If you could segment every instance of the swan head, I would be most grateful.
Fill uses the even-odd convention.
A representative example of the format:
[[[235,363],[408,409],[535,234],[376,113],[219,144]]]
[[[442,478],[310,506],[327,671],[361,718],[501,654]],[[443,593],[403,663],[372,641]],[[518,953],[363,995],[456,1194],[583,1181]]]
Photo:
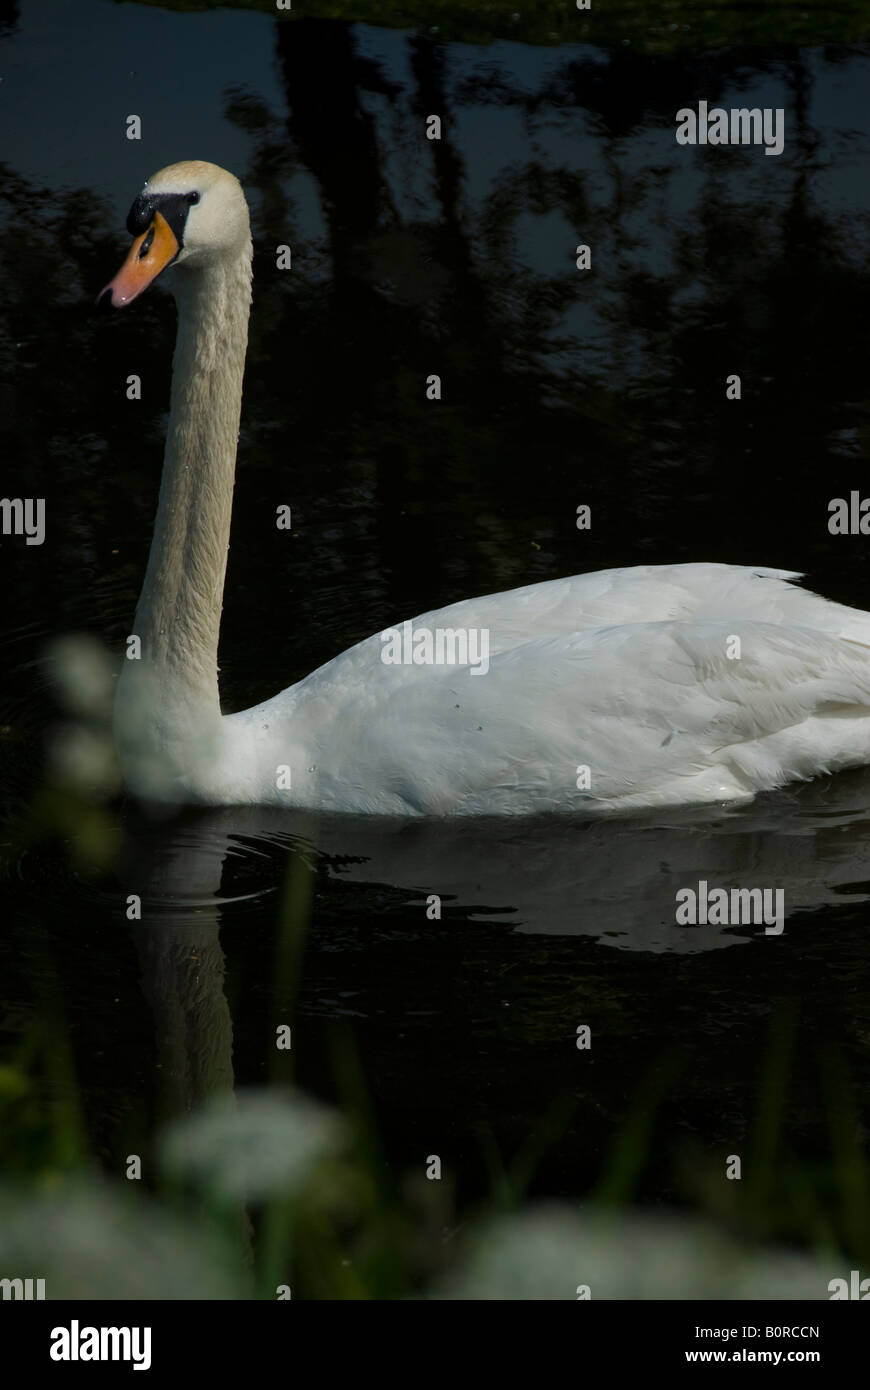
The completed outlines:
[[[133,203],[127,218],[127,229],[135,238],[121,270],[98,296],[99,306],[113,309],[130,303],[168,266],[180,266],[201,270],[216,262],[242,255],[250,240],[249,212],[243,191],[236,177],[217,165],[201,161],[185,161],[168,166],[150,177]]]

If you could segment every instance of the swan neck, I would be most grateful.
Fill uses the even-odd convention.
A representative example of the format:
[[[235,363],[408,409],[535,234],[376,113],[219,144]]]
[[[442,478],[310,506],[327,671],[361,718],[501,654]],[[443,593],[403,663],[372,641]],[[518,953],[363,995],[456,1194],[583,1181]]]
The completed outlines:
[[[162,682],[164,699],[188,706],[191,715],[219,714],[217,659],[221,610],[227,561],[251,291],[251,247],[249,241],[242,256],[197,270],[179,267],[175,274],[179,321],[173,365],[171,407],[157,516],[145,580],[136,613],[135,632],[141,638],[142,658]]]

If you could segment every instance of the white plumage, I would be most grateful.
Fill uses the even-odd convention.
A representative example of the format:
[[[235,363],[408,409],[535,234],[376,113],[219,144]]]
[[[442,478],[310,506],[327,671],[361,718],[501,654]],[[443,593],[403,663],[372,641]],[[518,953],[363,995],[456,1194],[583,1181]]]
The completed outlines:
[[[250,291],[251,248],[247,208],[238,181],[215,166],[197,162],[171,166],[148,181],[130,216],[139,237],[106,298],[116,306],[130,301],[166,264],[174,264],[179,315],[170,422],[155,534],[134,628],[142,643],[142,659],[125,663],[116,704],[116,731],[126,778],[145,795],[218,804],[257,803],[396,815],[521,815],[594,806],[604,811],[745,798],[763,789],[870,761],[870,616],[799,590],[790,572],[704,563],[601,571],[465,601],[413,619],[413,629],[486,632],[490,660],[485,674],[460,665],[386,664],[382,634],[375,634],[274,698],[243,713],[221,716],[217,680],[217,645],[230,519]]]
[[[709,563],[601,571],[462,602],[414,619],[414,628],[488,628],[491,664],[486,675],[472,676],[469,667],[383,665],[381,634],[370,637],[265,704],[226,719],[229,758],[240,770],[232,799],[280,802],[283,796],[268,785],[278,750],[293,766],[293,803],[334,809],[404,814],[525,814],[595,804],[612,809],[743,798],[794,780],[867,762],[870,753],[870,617],[794,588],[787,572]],[[589,789],[577,789],[577,768],[589,767]],[[739,639],[740,657],[728,657]]]

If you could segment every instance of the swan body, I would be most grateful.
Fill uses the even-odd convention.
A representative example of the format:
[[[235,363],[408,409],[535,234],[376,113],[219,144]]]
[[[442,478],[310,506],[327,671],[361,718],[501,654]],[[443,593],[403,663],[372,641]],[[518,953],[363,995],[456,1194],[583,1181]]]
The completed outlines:
[[[612,810],[744,799],[785,783],[870,762],[870,616],[796,588],[794,572],[708,563],[632,567],[558,579],[450,605],[412,620],[413,632],[485,634],[486,663],[387,661],[385,633],[369,637],[270,700],[241,713],[221,715],[218,690],[217,647],[228,543],[251,284],[251,247],[247,205],[234,177],[213,165],[192,162],[173,165],[150,178],[132,207],[127,226],[137,236],[123,269],[100,298],[110,308],[127,303],[170,263],[179,313],[169,429],[154,538],[134,626],[142,659],[125,661],[117,692],[114,724],[125,778],[139,793],[159,799],[224,804],[254,803],[389,815],[517,815],[591,807]]]

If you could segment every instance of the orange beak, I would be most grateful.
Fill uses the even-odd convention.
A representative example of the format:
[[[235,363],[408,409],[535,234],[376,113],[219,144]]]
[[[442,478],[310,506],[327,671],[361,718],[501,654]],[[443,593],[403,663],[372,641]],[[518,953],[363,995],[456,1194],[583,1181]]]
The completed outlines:
[[[138,297],[180,251],[179,243],[160,211],[155,211],[152,222],[145,232],[134,241],[119,272],[100,294],[97,302],[102,307],[122,307]]]

